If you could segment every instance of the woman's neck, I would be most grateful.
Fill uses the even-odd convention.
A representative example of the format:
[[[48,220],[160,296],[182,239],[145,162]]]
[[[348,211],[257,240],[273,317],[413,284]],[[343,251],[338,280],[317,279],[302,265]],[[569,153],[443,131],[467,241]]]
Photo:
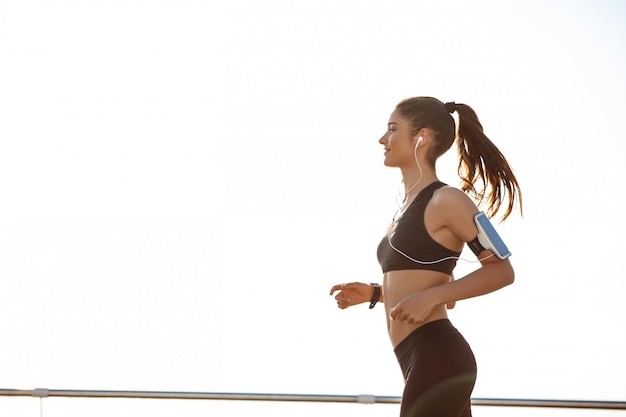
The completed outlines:
[[[421,172],[416,169],[409,172],[403,171],[402,173],[404,189],[404,193],[407,197],[409,196],[418,194],[425,187],[435,181],[439,181],[434,171],[430,170],[424,169],[423,168]]]

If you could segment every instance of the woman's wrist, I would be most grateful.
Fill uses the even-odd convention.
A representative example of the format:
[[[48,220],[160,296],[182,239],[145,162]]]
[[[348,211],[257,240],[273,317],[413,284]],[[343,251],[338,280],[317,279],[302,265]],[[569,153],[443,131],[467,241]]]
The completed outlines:
[[[377,303],[381,300],[382,292],[382,288],[380,284],[375,283],[371,283],[370,285],[372,289],[372,296],[371,294],[369,309],[373,309]]]

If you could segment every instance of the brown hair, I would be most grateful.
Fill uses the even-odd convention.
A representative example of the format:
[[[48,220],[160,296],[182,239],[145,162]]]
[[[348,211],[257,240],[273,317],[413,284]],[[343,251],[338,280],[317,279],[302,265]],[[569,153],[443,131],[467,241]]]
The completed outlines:
[[[396,107],[401,116],[408,119],[413,136],[423,128],[429,129],[432,134],[432,143],[427,160],[434,166],[437,159],[449,149],[456,138],[459,157],[458,173],[462,180],[461,189],[476,199],[479,205],[486,201],[488,217],[493,217],[503,204],[505,198],[508,200],[506,210],[502,217],[503,221],[510,215],[517,201],[522,214],[522,195],[519,185],[511,167],[505,157],[484,133],[482,126],[474,110],[466,104],[445,103],[431,97],[415,97],[401,101]],[[455,130],[455,121],[451,114],[454,110],[458,113],[459,125]],[[476,185],[479,179],[483,186],[477,189]]]

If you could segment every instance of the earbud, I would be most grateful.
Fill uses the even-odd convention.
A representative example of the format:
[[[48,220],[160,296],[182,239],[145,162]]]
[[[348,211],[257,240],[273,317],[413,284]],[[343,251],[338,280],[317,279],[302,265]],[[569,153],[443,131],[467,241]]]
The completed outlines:
[[[417,148],[422,141],[423,141],[423,137],[421,135],[420,138],[419,136],[415,146],[415,150],[417,150]]]

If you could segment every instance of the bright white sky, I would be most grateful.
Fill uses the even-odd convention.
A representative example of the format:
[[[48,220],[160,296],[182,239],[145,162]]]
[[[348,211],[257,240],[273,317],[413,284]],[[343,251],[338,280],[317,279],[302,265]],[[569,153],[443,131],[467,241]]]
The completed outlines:
[[[84,389],[401,395],[402,378],[386,334],[382,308],[339,311],[327,291],[337,282],[381,280],[374,250],[394,211],[400,173],[382,166],[382,148],[377,142],[397,101],[410,96],[429,95],[474,106],[488,134],[511,161],[523,188],[525,211],[498,227],[513,254],[517,283],[497,293],[458,304],[450,318],[473,345],[480,369],[474,397],[625,400],[626,309],[621,237],[626,233],[623,158],[626,55],[626,8],[621,1],[434,2],[420,1],[288,1],[4,0],[0,2],[0,274],[2,281],[0,312],[4,318],[0,386],[6,388]],[[218,410],[220,416],[241,416],[251,407],[281,415],[308,414],[397,415],[395,406],[277,404],[55,399],[44,400],[44,416],[199,416]],[[0,397],[0,415],[40,416],[38,399]],[[451,150],[438,167],[441,179],[457,185],[455,150]],[[574,412],[532,410],[534,416],[578,415]],[[501,410],[477,408],[475,416],[505,415]],[[460,261],[455,275],[461,276],[477,266]],[[529,409],[508,410],[506,416],[527,415]]]

